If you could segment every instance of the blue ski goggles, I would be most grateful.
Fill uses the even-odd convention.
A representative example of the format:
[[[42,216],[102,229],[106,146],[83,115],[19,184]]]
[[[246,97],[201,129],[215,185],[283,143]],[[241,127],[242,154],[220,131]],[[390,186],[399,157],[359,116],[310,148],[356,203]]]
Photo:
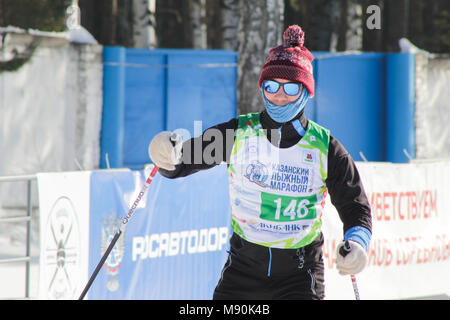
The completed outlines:
[[[285,93],[290,96],[294,96],[298,95],[302,87],[302,84],[294,82],[284,83],[280,83],[274,80],[264,80],[262,86],[263,84],[263,89],[267,92],[271,94],[275,94],[282,86]]]

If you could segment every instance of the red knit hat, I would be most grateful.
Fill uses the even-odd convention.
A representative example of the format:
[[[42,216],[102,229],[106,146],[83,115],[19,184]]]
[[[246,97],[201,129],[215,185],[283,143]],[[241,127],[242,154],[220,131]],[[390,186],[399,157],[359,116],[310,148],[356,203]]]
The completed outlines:
[[[314,58],[310,51],[304,46],[304,31],[297,25],[292,25],[287,28],[283,34],[283,44],[271,49],[268,57],[262,69],[258,83],[260,88],[263,81],[275,78],[281,78],[303,83],[312,98],[314,95],[314,81],[312,63]]]

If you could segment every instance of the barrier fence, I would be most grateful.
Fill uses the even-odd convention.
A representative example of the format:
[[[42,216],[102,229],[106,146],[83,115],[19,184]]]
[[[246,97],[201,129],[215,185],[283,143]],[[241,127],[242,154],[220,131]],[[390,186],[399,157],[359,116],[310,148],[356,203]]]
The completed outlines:
[[[157,175],[142,204],[136,209],[133,222],[127,228],[96,279],[88,295],[87,299],[210,299],[227,256],[228,240],[231,234],[227,176],[225,164],[184,178],[170,180]],[[442,177],[450,176],[450,161],[414,161],[408,164],[356,162],[372,208],[373,236],[368,252],[369,260],[367,268],[357,276],[361,299],[411,299],[417,297],[449,297],[450,283],[446,275],[450,262],[450,207],[446,198],[450,188],[448,180]],[[148,168],[142,171],[110,170],[49,173],[26,176],[0,178],[0,182],[26,182],[26,215],[0,218],[0,223],[26,223],[26,252],[24,256],[0,260],[0,264],[25,263],[25,299],[30,299],[31,226],[33,183],[37,182],[39,194],[40,229],[39,282],[38,299],[76,299],[102,255],[117,227],[144,182]],[[328,196],[323,219],[326,299],[354,299],[350,279],[338,275],[335,265],[336,259],[335,249],[342,237],[342,224]]]
[[[32,209],[32,183],[37,180],[35,175],[26,175],[22,176],[10,176],[0,177],[0,183],[7,182],[20,182],[27,181],[26,202],[26,215],[18,216],[4,217],[0,218],[0,224],[13,223],[26,223],[25,255],[20,257],[4,259],[0,259],[0,264],[25,263],[25,282],[24,295],[25,299],[30,299],[30,274],[31,252],[31,233]]]
[[[149,141],[159,132],[165,130],[181,130],[189,132],[189,137],[199,136],[203,130],[236,117],[237,93],[237,52],[223,50],[212,50],[136,49],[120,47],[104,47],[103,66],[103,106],[100,168],[107,168],[105,154],[109,153],[111,168],[125,167],[136,170],[141,169],[148,160],[147,150]],[[308,118],[330,129],[333,136],[339,139],[354,158],[359,160],[362,153],[369,161],[387,161],[397,163],[409,162],[404,150],[415,159],[415,126],[414,122],[415,98],[415,55],[406,53],[345,53],[313,52],[315,58],[313,65],[316,92],[315,97],[308,102],[305,111]],[[201,122],[200,130],[194,126]],[[261,100],[261,112],[264,107]]]
[[[231,235],[230,210],[226,164],[183,178],[169,180],[158,174],[133,215],[133,221],[129,224],[88,292],[87,299],[193,299],[211,299],[227,256],[228,240]],[[450,185],[445,177],[450,176],[450,161],[436,161],[434,162],[401,164],[356,162],[372,209],[373,235],[368,252],[369,262],[367,268],[357,276],[361,299],[410,299],[416,297],[445,296],[450,294],[450,279],[446,276],[450,263],[450,204],[446,200]],[[76,299],[96,266],[120,223],[120,217],[127,213],[149,173],[142,171],[121,171],[107,170],[66,173],[43,173],[38,175],[41,221],[40,299]],[[355,299],[350,279],[339,275],[336,269],[336,246],[343,239],[342,224],[338,214],[327,196],[323,220],[326,299]],[[67,239],[65,247],[65,263],[55,264],[59,239]],[[55,230],[64,230],[58,234]]]

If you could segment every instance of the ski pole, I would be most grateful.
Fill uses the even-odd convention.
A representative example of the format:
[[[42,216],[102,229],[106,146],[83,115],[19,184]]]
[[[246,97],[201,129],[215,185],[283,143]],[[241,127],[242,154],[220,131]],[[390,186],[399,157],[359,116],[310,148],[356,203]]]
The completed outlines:
[[[352,283],[353,288],[356,300],[360,300],[359,292],[357,284],[355,275],[351,274],[350,276]],[[348,241],[345,241],[344,246],[341,247],[339,251],[340,254],[344,257],[349,253],[351,249],[350,245]]]
[[[81,294],[78,300],[83,300],[88,291],[103,265],[108,257],[114,246],[117,241],[122,233],[123,228],[128,222],[131,218],[136,208],[149,186],[156,174],[159,169],[159,167],[155,165],[142,188],[133,204],[129,210],[126,216],[122,219],[122,223],[120,227],[117,231],[112,240],[90,278],[87,284]]]

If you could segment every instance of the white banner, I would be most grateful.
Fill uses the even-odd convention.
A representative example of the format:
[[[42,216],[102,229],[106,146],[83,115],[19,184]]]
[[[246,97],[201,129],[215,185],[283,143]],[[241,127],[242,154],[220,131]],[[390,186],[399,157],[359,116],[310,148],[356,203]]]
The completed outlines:
[[[450,162],[416,163],[409,164],[369,163],[357,163],[372,210],[373,235],[368,253],[369,257],[368,267],[356,277],[361,299],[400,299],[450,294],[450,278],[448,274],[450,267],[450,203],[447,198],[450,193]],[[355,299],[354,293],[350,277],[339,275],[335,266],[336,246],[343,238],[342,223],[328,196],[325,212],[323,229],[325,238],[324,250],[326,299]]]
[[[91,172],[67,172],[65,173],[47,173],[37,174],[38,182],[40,213],[40,248],[39,299],[77,299],[88,280],[89,229],[90,185],[90,178]]]

